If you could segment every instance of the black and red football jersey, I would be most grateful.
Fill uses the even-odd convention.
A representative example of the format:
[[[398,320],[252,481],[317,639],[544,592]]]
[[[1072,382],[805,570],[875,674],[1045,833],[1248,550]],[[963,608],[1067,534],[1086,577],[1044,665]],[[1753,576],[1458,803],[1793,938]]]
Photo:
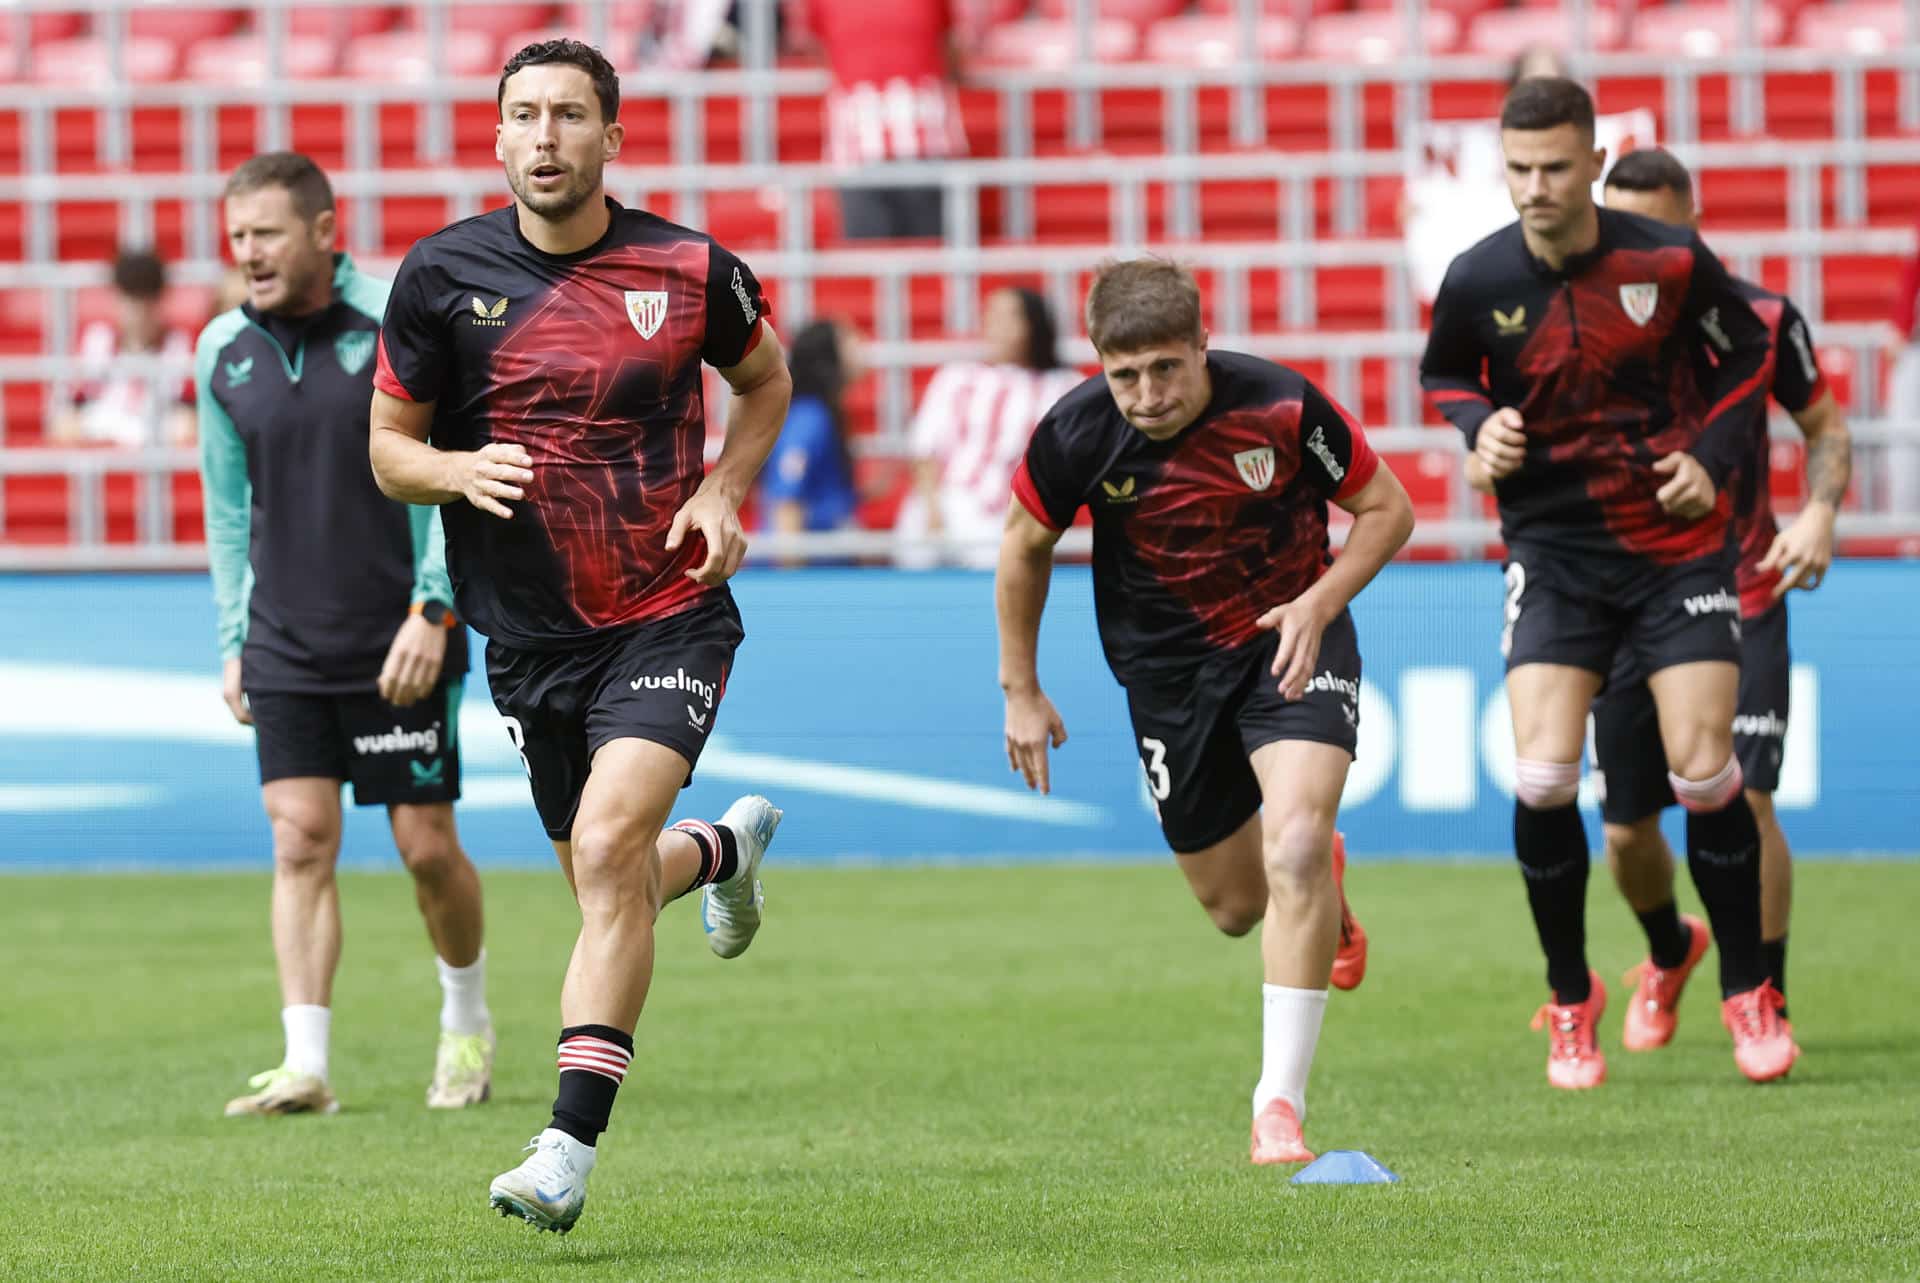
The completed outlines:
[[[429,440],[439,448],[471,452],[494,440],[522,445],[532,457],[533,481],[507,521],[461,502],[444,508],[449,564],[459,614],[488,636],[514,646],[536,648],[580,642],[601,631],[679,613],[713,590],[684,577],[706,554],[696,534],[670,555],[664,545],[673,517],[704,478],[705,413],[701,365],[737,366],[758,344],[767,307],[760,285],[746,265],[706,235],[609,201],[611,224],[599,242],[575,254],[547,254],[523,238],[512,206],[459,222],[415,244],[399,268],[381,332],[375,386],[394,396],[436,405]]]
[[[1752,452],[1737,493],[1735,517],[1739,556],[1737,575],[1743,617],[1754,617],[1768,609],[1781,576],[1779,571],[1760,572],[1759,567],[1779,530],[1770,499],[1770,444],[1764,403],[1752,433]],[[1768,329],[1772,340],[1767,378],[1773,399],[1791,413],[1801,412],[1820,399],[1827,391],[1806,320],[1789,299],[1750,282],[1736,278],[1735,284]]]
[[[1214,653],[1243,646],[1259,637],[1258,616],[1296,598],[1319,579],[1330,561],[1327,502],[1358,493],[1380,466],[1358,423],[1299,372],[1252,356],[1215,350],[1205,356],[1213,394],[1202,415],[1170,440],[1155,441],[1126,422],[1100,375],[1064,395],[1040,421],[1014,480],[1013,495],[1035,518],[1054,530],[1070,526],[1082,505],[1092,510],[1094,599],[1099,629],[1109,666],[1121,681],[1188,668]]]
[[[1754,417],[1764,411],[1770,343],[1766,328],[1717,258],[1690,229],[1601,208],[1598,245],[1554,270],[1532,255],[1516,222],[1454,259],[1436,299],[1420,375],[1431,400],[1473,443],[1480,423],[1499,406],[1518,409],[1525,423],[1527,450],[1524,466],[1495,485],[1505,539],[1577,555],[1623,555],[1671,565],[1722,552],[1730,546],[1734,479],[1750,457]],[[1676,451],[1690,453],[1707,469],[1720,493],[1716,509],[1700,520],[1667,515],[1654,497],[1667,478],[1651,470],[1658,459]]]

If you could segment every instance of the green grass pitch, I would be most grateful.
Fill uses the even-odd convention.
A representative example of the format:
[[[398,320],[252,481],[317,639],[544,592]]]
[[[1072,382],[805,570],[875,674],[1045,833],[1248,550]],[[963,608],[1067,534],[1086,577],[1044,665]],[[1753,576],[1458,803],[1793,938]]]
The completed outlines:
[[[1639,955],[1638,931],[1597,868],[1592,887],[1593,959],[1615,992],[1603,1029],[1612,1081],[1579,1097],[1545,1087],[1543,1037],[1526,1028],[1543,986],[1519,876],[1503,865],[1356,865],[1349,890],[1375,945],[1366,985],[1333,999],[1313,1080],[1308,1139],[1319,1148],[1366,1148],[1404,1177],[1398,1187],[1300,1188],[1246,1162],[1248,1099],[1258,1060],[1258,946],[1214,935],[1170,866],[788,870],[768,867],[769,923],[748,956],[726,964],[707,954],[690,903],[666,912],[655,989],[580,1225],[564,1240],[488,1213],[485,1187],[544,1123],[553,1088],[557,988],[575,927],[558,872],[487,873],[491,1000],[502,1043],[492,1103],[458,1115],[423,1109],[439,993],[408,885],[398,874],[343,878],[347,946],[335,1006],[333,1069],[344,1112],[333,1118],[225,1120],[221,1104],[280,1054],[264,876],[8,877],[1,911],[0,1146],[11,1201],[0,1234],[0,1276],[8,1279],[489,1280],[559,1279],[1890,1280],[1920,1277],[1920,1067],[1911,1015],[1920,1005],[1913,931],[1920,865],[1808,863],[1800,869],[1790,988],[1804,1059],[1787,1084],[1756,1089],[1737,1076],[1720,1026],[1710,957],[1687,996],[1675,1045],[1650,1056],[1619,1052],[1620,972]]]

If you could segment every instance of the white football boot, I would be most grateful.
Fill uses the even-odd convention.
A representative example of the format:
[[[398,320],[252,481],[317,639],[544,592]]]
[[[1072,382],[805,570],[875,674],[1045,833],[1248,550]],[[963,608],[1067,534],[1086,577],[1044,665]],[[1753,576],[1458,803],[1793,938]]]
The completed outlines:
[[[491,1071],[495,1052],[495,1037],[490,1026],[483,1034],[465,1035],[443,1030],[438,1044],[434,1074],[427,1090],[426,1105],[434,1109],[458,1109],[485,1102],[490,1096]]]
[[[757,873],[784,813],[761,795],[747,795],[735,801],[717,822],[728,827],[736,836],[737,868],[732,878],[703,888],[700,917],[712,951],[722,958],[732,958],[746,952],[761,924],[764,897]]]
[[[339,1112],[339,1103],[324,1080],[314,1075],[298,1072],[283,1065],[252,1076],[248,1081],[255,1093],[230,1100],[225,1107],[225,1116],[277,1116],[299,1113],[333,1114]]]
[[[517,1167],[495,1178],[490,1185],[489,1205],[504,1217],[517,1215],[540,1229],[565,1234],[576,1224],[584,1205],[587,1179],[596,1162],[596,1149],[557,1129],[547,1128],[529,1142],[530,1156]]]

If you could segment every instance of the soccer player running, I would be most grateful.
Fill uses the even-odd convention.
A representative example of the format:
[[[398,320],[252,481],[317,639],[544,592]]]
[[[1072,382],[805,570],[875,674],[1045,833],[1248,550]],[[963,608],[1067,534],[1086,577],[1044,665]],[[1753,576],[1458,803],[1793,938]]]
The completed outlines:
[[[1757,1082],[1785,1075],[1797,1055],[1760,945],[1758,835],[1731,742],[1741,647],[1730,488],[1751,451],[1752,420],[1764,404],[1769,335],[1730,277],[1693,231],[1597,207],[1592,192],[1606,159],[1594,146],[1592,98],[1565,78],[1525,79],[1507,95],[1500,122],[1509,184],[1520,219],[1454,260],[1437,298],[1421,375],[1433,401],[1464,434],[1494,483],[1509,555],[1502,641],[1516,750],[1515,843],[1553,994],[1535,1020],[1551,1026],[1547,1078],[1555,1088],[1594,1088],[1607,1074],[1595,1034],[1607,991],[1587,964],[1584,915],[1590,851],[1576,803],[1587,712],[1622,649],[1648,677],[1671,790],[1687,811],[1689,864],[1721,947],[1722,1013],[1740,1070]]]
[[[1038,681],[1036,647],[1056,543],[1084,505],[1093,513],[1095,610],[1105,655],[1126,693],[1146,777],[1166,839],[1200,904],[1223,933],[1240,937],[1264,921],[1263,1068],[1253,1095],[1251,1161],[1262,1164],[1311,1161],[1302,1137],[1306,1085],[1321,1027],[1344,914],[1334,855],[1334,821],[1356,744],[1361,656],[1348,604],[1409,537],[1412,505],[1353,419],[1300,373],[1251,356],[1207,349],[1196,282],[1177,264],[1148,259],[1110,264],[1099,272],[1086,301],[1086,326],[1104,371],[1063,396],[1041,420],[1013,482],[995,588],[1009,765],[1034,789],[1050,790],[1048,749],[1066,743],[1064,723]],[[1355,515],[1339,557],[1329,558],[1327,501]]]
[[[719,820],[665,823],[712,730],[743,628],[727,584],[746,553],[737,511],[779,434],[791,385],[757,280],[742,262],[706,236],[607,198],[602,173],[622,145],[617,76],[599,51],[564,38],[527,46],[507,61],[498,84],[497,152],[514,197],[512,205],[456,224],[417,243],[402,264],[384,322],[372,410],[371,464],[385,492],[410,502],[443,504],[456,605],[486,637],[490,688],[530,777],[534,802],[576,897],[582,923],[562,988],[558,1091],[550,1125],[532,1140],[532,1156],[491,1183],[493,1207],[562,1233],[577,1221],[652,976],[655,918],[667,902],[704,887],[701,914],[714,952],[730,958],[746,950],[762,920],[758,867],[782,814],[757,795],[738,799]],[[703,479],[702,361],[718,368],[735,393],[723,454]]]
[[[225,185],[224,206],[229,246],[246,282],[246,301],[212,320],[197,340],[196,369],[204,499],[226,703],[237,721],[254,727],[265,808],[273,834],[272,934],[283,1000],[284,1060],[226,1106],[228,1116],[337,1111],[329,1080],[330,994],[342,947],[335,869],[342,826],[341,784],[351,781],[358,805],[383,804],[436,953],[443,992],[440,1042],[427,1105],[455,1109],[487,1099],[494,1044],[485,998],[481,883],[458,841],[452,804],[460,793],[457,715],[468,659],[465,633],[452,614],[438,512],[395,502],[379,492],[365,464],[376,336],[389,288],[337,252],[334,198],[326,175],[305,155],[269,152],[242,163]]]
[[[1782,531],[1774,519],[1770,491],[1769,439],[1764,411],[1752,422],[1747,461],[1736,493],[1737,583],[1742,619],[1740,678],[1733,734],[1746,792],[1760,832],[1761,936],[1771,982],[1786,997],[1785,961],[1791,897],[1791,855],[1773,802],[1783,758],[1791,689],[1786,592],[1818,588],[1832,562],[1836,513],[1851,476],[1851,440],[1840,406],[1821,374],[1807,322],[1789,299],[1742,279],[1734,285],[1769,329],[1771,342],[1766,384],[1806,437],[1807,501],[1793,523]],[[1708,944],[1706,924],[1676,914],[1673,893],[1673,858],[1659,827],[1659,812],[1675,799],[1650,747],[1658,742],[1658,722],[1646,684],[1623,654],[1594,710],[1596,760],[1606,784],[1602,804],[1607,853],[1616,882],[1648,934],[1649,958],[1637,968],[1637,988],[1626,1016],[1623,1044],[1630,1050],[1656,1049],[1671,1040],[1681,991]],[[1641,149],[1620,158],[1606,178],[1606,206],[1677,226],[1698,228],[1692,180],[1685,166],[1663,149]]]

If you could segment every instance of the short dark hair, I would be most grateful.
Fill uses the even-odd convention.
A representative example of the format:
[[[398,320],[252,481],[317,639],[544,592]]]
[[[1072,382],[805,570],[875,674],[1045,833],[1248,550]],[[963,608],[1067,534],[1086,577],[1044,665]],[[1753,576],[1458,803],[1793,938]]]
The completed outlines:
[[[1033,289],[1022,287],[1008,287],[1008,291],[1017,301],[1023,313],[1027,330],[1021,366],[1033,372],[1044,373],[1059,368],[1057,326],[1050,306],[1045,298]]]
[[[1595,110],[1592,98],[1586,89],[1574,81],[1561,77],[1532,77],[1519,81],[1507,94],[1501,111],[1500,127],[1504,130],[1541,131],[1571,124],[1588,138],[1595,133]]]
[[[164,294],[166,283],[166,269],[163,261],[151,249],[123,249],[117,254],[112,266],[112,283],[115,290],[131,298],[147,301],[157,300]]]
[[[1693,184],[1688,168],[1670,152],[1661,147],[1637,148],[1625,154],[1615,163],[1605,180],[1605,186],[1631,192],[1656,192],[1671,191],[1691,201],[1693,194]]]
[[[529,66],[559,64],[577,67],[589,74],[605,123],[618,120],[620,101],[619,79],[611,63],[594,47],[570,38],[559,38],[527,45],[510,57],[504,66],[498,82],[496,102],[497,109],[503,109],[505,89],[508,80],[519,71]]]
[[[1199,342],[1203,331],[1198,283],[1186,268],[1166,258],[1147,257],[1103,263],[1097,270],[1086,301],[1086,331],[1096,350],[1104,354],[1133,352],[1177,341]]]
[[[335,209],[335,199],[329,180],[319,166],[304,154],[286,151],[257,154],[236,168],[224,186],[223,199],[277,186],[288,191],[295,214],[304,221],[311,222],[318,214]]]

